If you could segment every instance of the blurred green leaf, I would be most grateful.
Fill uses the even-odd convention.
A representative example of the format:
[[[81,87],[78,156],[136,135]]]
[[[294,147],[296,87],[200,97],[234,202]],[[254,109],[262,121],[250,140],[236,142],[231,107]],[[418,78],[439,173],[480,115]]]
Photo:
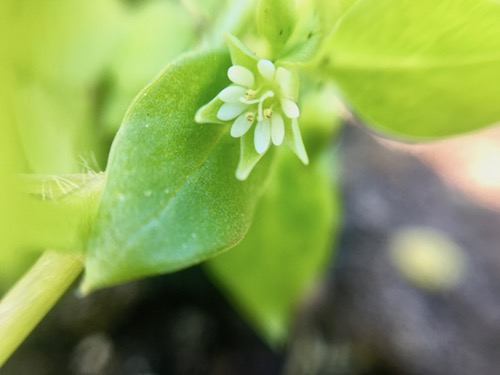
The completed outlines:
[[[77,171],[78,156],[85,150],[89,150],[93,142],[90,125],[92,100],[84,90],[70,90],[45,84],[35,76],[30,79],[21,79],[17,81],[16,94],[12,103],[16,113],[16,124],[22,142],[30,172],[39,173],[68,173]]]
[[[152,80],[168,63],[195,43],[196,37],[196,24],[188,12],[178,3],[163,1],[154,1],[145,4],[137,9],[133,8],[127,15],[124,31],[120,42],[109,68],[110,91],[103,105],[102,121],[107,129],[114,134],[118,128],[129,105],[138,92]]]
[[[0,292],[11,284],[19,274],[25,270],[31,258],[20,255],[16,246],[16,238],[23,234],[22,224],[18,219],[20,197],[19,192],[16,188],[16,173],[22,169],[23,163],[21,148],[15,131],[14,120],[11,105],[13,76],[11,71],[0,65]],[[2,35],[2,26],[0,22],[0,35]],[[30,214],[23,211],[22,214]]]
[[[297,13],[299,16],[292,34],[289,39],[286,47],[283,52],[278,58],[285,63],[308,63],[314,60],[317,56],[325,39],[332,31],[340,18],[357,0],[338,0],[332,1],[314,0],[298,2],[297,7]]]
[[[319,17],[321,24],[322,29],[324,34],[329,34],[333,29],[338,21],[358,0],[340,0],[330,1],[318,0],[314,0],[314,5],[316,6]]]
[[[271,46],[276,51],[280,51],[283,47],[293,32],[296,20],[295,0],[259,0],[257,6],[256,20],[257,28],[260,34],[267,39]]]
[[[359,114],[376,129],[391,134],[419,138],[432,138],[456,134],[477,129],[500,120],[500,87],[496,82],[500,81],[500,2],[487,0],[448,0],[437,2],[430,0],[417,1],[409,0],[360,0],[345,14],[328,43],[328,52],[323,61],[327,73],[336,80],[348,100]]]
[[[246,237],[233,250],[207,261],[207,266],[214,278],[234,301],[262,335],[272,344],[281,344],[286,337],[294,310],[300,299],[322,271],[331,252],[331,241],[337,225],[339,216],[337,199],[331,179],[331,161],[324,153],[313,161],[309,167],[305,167],[294,160],[290,153],[277,165],[277,172],[258,205],[253,223]]]
[[[191,17],[197,19],[200,24],[199,26],[203,27],[210,26],[204,23],[212,24],[225,11],[223,11],[232,0],[183,0],[182,3],[187,10],[191,13]]]
[[[105,65],[109,60],[119,39],[123,26],[123,10],[118,0],[88,0],[84,1],[74,0],[9,0],[13,3],[11,15],[14,20],[15,28],[13,32],[17,42],[17,47],[14,58],[20,71],[25,75],[38,77],[46,82],[56,82],[60,85],[71,88],[80,87],[89,88],[103,72]]]
[[[245,234],[250,224],[255,205],[264,187],[272,157],[266,156],[246,182],[238,181],[234,176],[239,157],[239,143],[230,137],[226,126],[211,124],[200,125],[194,122],[195,112],[229,83],[225,75],[230,63],[228,55],[217,53],[191,55],[177,60],[138,96],[129,110],[113,145],[107,170],[107,180],[94,232],[88,248],[84,289],[93,289],[150,275],[172,271],[198,263],[235,245]]]
[[[123,8],[117,0],[92,0],[86,1],[70,0],[28,1],[9,1],[9,17],[11,24],[9,33],[12,37],[10,62],[15,69],[16,77],[13,105],[16,115],[18,129],[29,166],[28,171],[39,173],[74,173],[81,168],[78,164],[82,156],[97,152],[100,139],[95,124],[96,90],[118,42],[124,23]]]

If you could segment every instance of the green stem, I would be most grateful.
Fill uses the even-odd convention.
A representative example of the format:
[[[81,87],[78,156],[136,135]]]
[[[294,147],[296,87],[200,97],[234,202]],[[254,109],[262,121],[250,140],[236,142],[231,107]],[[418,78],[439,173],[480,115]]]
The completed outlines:
[[[27,273],[8,293],[0,302],[0,368],[57,301],[73,282],[83,269],[82,256],[74,254],[70,255],[58,253],[53,251],[47,251]]]

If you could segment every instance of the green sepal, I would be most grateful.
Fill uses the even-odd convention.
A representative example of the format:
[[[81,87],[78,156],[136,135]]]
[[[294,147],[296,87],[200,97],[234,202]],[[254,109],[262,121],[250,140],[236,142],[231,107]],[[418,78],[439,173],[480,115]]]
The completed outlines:
[[[285,137],[284,141],[290,148],[299,158],[305,165],[309,165],[309,159],[301,135],[300,129],[299,128],[298,121],[287,119],[285,121]]]
[[[209,123],[216,124],[227,124],[228,122],[220,120],[217,116],[217,113],[223,103],[223,101],[217,96],[212,100],[197,111],[195,117],[195,121],[201,124]]]
[[[258,57],[236,37],[228,33],[226,36],[226,43],[231,57],[232,65],[240,65],[252,70],[252,71],[256,71],[256,65],[258,61]]]
[[[252,170],[264,155],[265,154],[260,154],[255,150],[254,141],[253,131],[250,131],[241,137],[240,142],[240,158],[236,173],[237,179],[244,181],[250,174]]]

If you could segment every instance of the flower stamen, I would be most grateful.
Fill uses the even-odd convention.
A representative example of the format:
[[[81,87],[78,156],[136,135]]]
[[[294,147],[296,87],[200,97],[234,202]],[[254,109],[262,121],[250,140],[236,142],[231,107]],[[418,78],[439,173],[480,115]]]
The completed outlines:
[[[245,100],[249,101],[255,99],[256,95],[256,91],[251,89],[248,89],[245,94],[244,97]]]
[[[272,109],[271,108],[267,108],[265,109],[264,109],[263,113],[264,117],[268,119],[272,117],[273,113]]]
[[[275,94],[274,93],[272,90],[268,90],[261,96],[258,105],[258,113],[257,118],[259,122],[263,120],[264,116],[263,113],[263,104],[265,100],[269,98],[274,97]]]
[[[255,113],[249,112],[245,114],[245,117],[246,121],[251,122],[253,122],[255,119]]]

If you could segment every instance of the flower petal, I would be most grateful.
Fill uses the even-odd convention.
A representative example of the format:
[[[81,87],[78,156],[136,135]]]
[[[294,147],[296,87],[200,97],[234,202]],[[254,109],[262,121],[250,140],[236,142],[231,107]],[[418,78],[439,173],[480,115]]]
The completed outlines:
[[[285,133],[285,138],[286,142],[292,150],[306,166],[309,162],[309,160],[302,139],[297,119],[291,119],[291,125],[286,125],[291,127],[291,129],[287,129]]]
[[[282,67],[278,67],[275,76],[275,82],[280,88],[281,92],[281,96],[289,98],[293,100],[297,100],[299,92],[299,83],[298,76],[290,71]]]
[[[286,69],[282,67],[278,67],[276,73],[275,78],[276,76],[276,81],[280,87],[284,96],[287,97],[293,97],[292,76],[290,72]]]
[[[265,79],[269,80],[273,80],[274,78],[276,69],[274,64],[269,60],[265,59],[260,59],[258,62],[257,67],[259,72]]]
[[[229,68],[228,73],[228,78],[234,83],[238,85],[243,86],[247,88],[252,88],[255,82],[253,73],[245,67],[238,65],[234,65]]]
[[[288,98],[281,98],[281,104],[284,114],[289,118],[295,119],[299,117],[300,113],[300,111],[296,103],[292,100]]]
[[[233,119],[240,115],[244,110],[245,110],[246,106],[245,104],[237,103],[225,103],[223,104],[222,104],[217,113],[217,118],[224,121],[228,121]]]
[[[274,113],[271,118],[271,133],[272,143],[276,146],[280,146],[283,142],[284,137],[285,133],[285,129],[283,117],[278,113]]]
[[[245,113],[241,115],[234,121],[234,122],[231,128],[230,133],[232,137],[237,138],[243,136],[250,128],[254,121],[254,117],[250,122],[247,118],[247,114]]]
[[[265,153],[268,149],[270,145],[271,141],[271,127],[270,120],[265,117],[262,121],[258,122],[256,126],[254,136],[254,144],[256,151],[260,154]]]
[[[228,47],[231,59],[233,65],[253,66],[257,63],[258,59],[255,54],[250,50],[237,38],[230,34],[226,34],[226,43]]]
[[[244,96],[247,90],[245,87],[235,85],[231,85],[222,90],[218,95],[219,98],[223,101],[227,103],[238,103],[240,102],[240,98]]]

